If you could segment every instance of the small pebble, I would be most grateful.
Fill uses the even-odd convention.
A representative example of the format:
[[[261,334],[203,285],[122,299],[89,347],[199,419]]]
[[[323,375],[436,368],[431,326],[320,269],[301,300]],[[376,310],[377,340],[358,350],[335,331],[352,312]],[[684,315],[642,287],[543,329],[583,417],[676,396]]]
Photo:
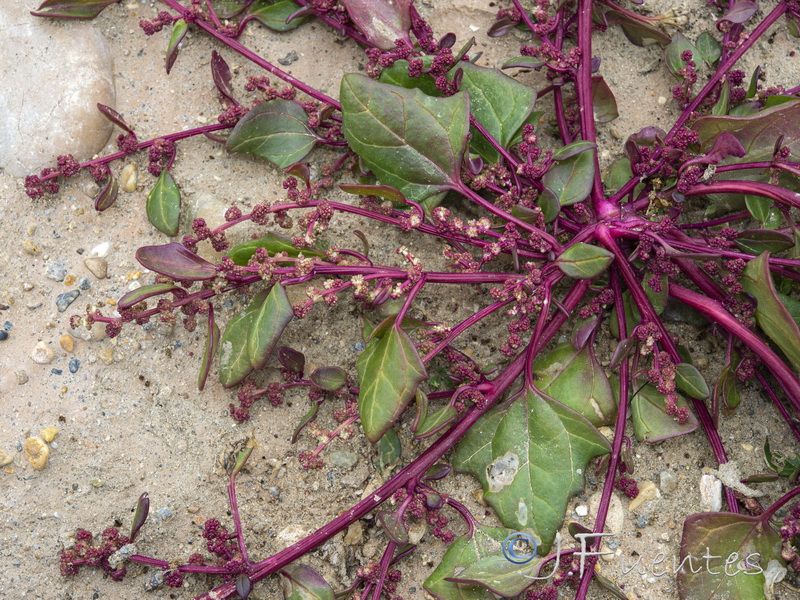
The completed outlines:
[[[112,348],[106,347],[101,350],[98,355],[100,359],[105,365],[109,365],[113,363],[114,357],[114,353]]]
[[[40,435],[43,440],[48,443],[53,442],[59,431],[57,428],[51,426],[45,428],[40,431]]]
[[[9,335],[7,331],[5,330],[0,330],[0,341],[4,341],[8,339]]]
[[[89,257],[95,257],[106,258],[110,254],[112,246],[110,242],[106,241],[107,242],[102,242],[91,249],[89,253]]]
[[[644,528],[648,526],[649,524],[649,516],[646,514],[642,514],[637,517],[636,522],[636,526],[639,528]]]
[[[298,60],[298,55],[296,51],[292,50],[285,57],[277,59],[279,63],[284,66],[288,66],[292,64]]]
[[[708,358],[704,357],[697,357],[694,361],[694,366],[695,366],[699,369],[704,369],[708,367],[709,363],[709,362]]]
[[[29,378],[28,374],[23,370],[16,370],[15,373],[17,380],[18,385],[23,385],[28,382]]]
[[[38,364],[48,364],[54,360],[55,356],[55,352],[45,342],[41,341],[36,344],[36,345],[31,355],[31,359]]]
[[[69,371],[74,374],[75,373],[79,370],[81,362],[80,360],[76,358],[72,358],[69,362]]]
[[[108,263],[104,258],[98,257],[89,257],[84,260],[84,264],[89,271],[98,279],[103,279],[107,277],[108,269]]]
[[[661,471],[659,475],[659,486],[662,492],[667,493],[671,492],[676,488],[678,483],[678,479],[676,475],[670,471]]]
[[[74,338],[70,335],[66,333],[59,338],[59,344],[64,351],[69,352],[73,352],[75,342]]]
[[[64,280],[67,274],[67,269],[65,261],[61,260],[52,260],[47,262],[45,275],[50,279],[60,282]]]
[[[350,545],[356,545],[360,544],[363,539],[363,527],[360,521],[356,521],[349,526],[343,540],[345,544]]]
[[[328,462],[332,467],[342,469],[349,469],[356,465],[358,461],[358,455],[352,452],[344,450],[339,450],[331,453],[328,457]]]
[[[33,290],[35,286],[32,283],[28,282],[23,282],[22,286],[24,291],[29,291]]]
[[[30,462],[35,469],[40,470],[44,469],[49,459],[49,449],[46,443],[40,437],[29,437],[24,444],[25,452]]]
[[[33,256],[38,255],[41,251],[35,243],[31,240],[26,240],[22,242],[22,248],[25,253]]]
[[[654,499],[660,494],[658,489],[652,481],[644,481],[639,483],[639,494],[630,503],[628,509],[631,513],[634,511],[647,501]]]
[[[665,105],[667,101],[667,98],[664,96],[659,96],[657,101],[659,105]]]
[[[2,449],[0,449],[0,467],[4,467],[13,462],[13,457],[14,456]]]
[[[76,276],[71,274],[68,274],[65,278],[63,283],[67,286],[72,286],[77,280]]]
[[[158,521],[164,521],[174,516],[173,511],[167,507],[163,507],[156,511],[155,515]]]
[[[52,370],[51,368],[51,373],[55,375],[61,375],[63,372],[63,370],[57,368],[53,368]]]
[[[136,190],[138,175],[138,169],[136,165],[131,163],[124,166],[122,170],[119,179],[119,184],[123,191],[128,192],[132,192]]]
[[[585,505],[579,505],[575,508],[575,512],[579,517],[583,517],[587,516],[588,512],[588,507]]]
[[[56,304],[59,312],[64,312],[80,295],[80,290],[77,289],[58,295],[56,300]]]
[[[708,474],[703,474],[700,480],[700,502],[703,510],[709,512],[717,512],[721,510],[722,504],[722,483],[712,475]]]
[[[90,289],[91,285],[91,282],[85,277],[81,277],[78,281],[78,285],[79,289],[84,291]]]

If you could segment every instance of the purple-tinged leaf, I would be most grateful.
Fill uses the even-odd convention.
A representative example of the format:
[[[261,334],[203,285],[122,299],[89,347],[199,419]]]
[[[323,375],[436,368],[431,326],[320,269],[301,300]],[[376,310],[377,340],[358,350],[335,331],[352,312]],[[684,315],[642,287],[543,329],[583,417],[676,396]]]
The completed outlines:
[[[468,171],[471,175],[476,176],[480,174],[483,170],[484,166],[484,162],[482,156],[476,156],[474,157],[465,157],[465,165]]]
[[[602,76],[592,76],[592,95],[595,121],[599,123],[607,123],[619,117],[616,100],[610,88]]]
[[[615,369],[617,367],[627,358],[633,355],[638,343],[637,338],[629,337],[620,341],[616,346],[612,354],[609,365],[610,369]]]
[[[154,296],[165,294],[170,292],[174,294],[176,298],[184,298],[187,294],[186,290],[176,285],[165,283],[163,284],[156,284],[146,285],[131,291],[127,293],[118,300],[117,305],[118,309],[127,309]]]
[[[109,173],[104,186],[95,198],[94,201],[94,206],[96,211],[100,212],[104,211],[114,204],[118,196],[119,186],[118,182],[109,171]]]
[[[585,200],[590,195],[594,179],[595,171],[594,154],[596,150],[592,147],[587,147],[582,149],[577,153],[565,159],[561,158],[548,171],[542,179],[542,184],[556,195],[560,206],[568,206]],[[582,145],[582,142],[577,142],[560,150],[569,154],[572,150],[565,150],[576,144]]]
[[[742,24],[751,18],[758,10],[758,5],[754,2],[750,0],[737,0],[725,14],[721,17],[720,21],[728,21],[737,24]]]
[[[146,204],[146,213],[151,224],[163,233],[169,236],[174,236],[178,233],[180,221],[181,199],[180,189],[167,169],[163,169],[159,175],[155,185],[148,196]]]
[[[180,281],[200,281],[213,279],[218,275],[215,265],[203,259],[180,244],[172,242],[164,245],[140,247],[136,252],[136,258],[143,266],[153,271]]]
[[[311,173],[308,164],[301,162],[297,162],[285,169],[285,173],[293,176],[301,180],[306,186],[310,185]]]
[[[713,66],[720,59],[722,51],[721,48],[721,44],[708,32],[703,32],[698,37],[695,43],[695,45],[700,55],[709,66]]]
[[[333,366],[327,366],[318,368],[312,372],[309,378],[317,388],[330,392],[334,392],[340,389],[345,383],[347,379],[347,374],[345,370],[339,367]]]
[[[247,6],[249,0],[210,0],[212,6],[218,18],[222,20],[229,20],[239,15]]]
[[[552,159],[555,161],[564,161],[581,153],[592,149],[596,149],[597,145],[596,143],[582,140],[577,141],[569,144],[558,149],[553,152]]]
[[[371,44],[380,49],[386,51],[394,49],[396,40],[403,39],[411,48],[412,44],[408,34],[411,27],[411,16],[410,12],[412,0],[340,0],[341,4],[345,6],[350,17]]]
[[[416,393],[418,385],[427,378],[425,366],[419,356],[413,342],[406,332],[393,325],[383,336],[373,336],[358,359],[357,365],[360,381],[360,389],[358,401],[362,427],[368,439],[373,443],[377,442],[390,427],[401,416]]]
[[[700,399],[706,399],[711,395],[708,385],[705,380],[696,367],[688,363],[680,363],[675,365],[675,383],[680,390],[692,397]]]
[[[503,69],[512,68],[535,69],[541,68],[546,62],[532,57],[520,56],[507,61],[500,67]]]
[[[558,195],[552,189],[545,187],[540,194],[536,201],[536,205],[540,209],[545,222],[546,223],[551,223],[557,218],[561,208]]]
[[[93,19],[107,7],[121,0],[47,0],[40,5],[36,11],[31,11],[32,16],[58,18],[85,19]]]
[[[236,459],[230,470],[229,476],[232,478],[236,476],[244,467],[255,448],[257,448],[257,441],[250,434],[247,439],[245,447],[237,453]]]
[[[215,356],[219,345],[220,337],[220,330],[214,320],[213,306],[209,306],[208,325],[208,329],[204,351],[198,376],[198,390],[203,391]]]
[[[668,299],[668,279],[666,275],[664,275],[659,279],[660,287],[660,291],[656,291],[650,284],[649,280],[653,277],[653,273],[647,270],[643,279],[644,283],[643,288],[656,313],[660,315],[666,307]]]
[[[587,344],[596,330],[599,320],[599,318],[595,316],[587,319],[577,326],[571,338],[571,343],[574,350],[579,351],[583,349]]]
[[[511,210],[511,214],[526,223],[535,224],[539,217],[542,211],[529,208],[523,205],[515,204]],[[554,200],[557,205],[557,199]]]
[[[277,0],[273,2],[266,0],[257,0],[250,6],[245,20],[255,19],[270,29],[277,32],[283,32],[292,30],[304,23],[313,12],[313,7],[302,7],[291,0]]]
[[[418,389],[415,395],[415,405],[416,409],[415,413],[415,417],[412,423],[411,429],[413,433],[416,433],[427,416],[427,413],[429,402],[427,395],[423,391]]]
[[[238,121],[227,140],[226,147],[230,152],[239,152],[267,160],[281,168],[285,168],[303,159],[312,149],[318,140],[317,136],[309,129],[307,115],[303,108],[291,100],[277,98],[257,105]]]
[[[452,467],[444,463],[436,463],[428,469],[422,477],[422,481],[436,481],[444,478],[452,471]]]
[[[712,148],[703,156],[697,157],[685,162],[681,167],[681,171],[695,164],[710,164],[714,165],[718,164],[727,157],[732,156],[739,158],[745,156],[746,150],[735,136],[727,131],[723,131],[715,140]]]
[[[135,509],[129,539],[132,544],[135,540],[139,531],[146,521],[149,512],[150,502],[147,492],[143,492],[138,500]]]
[[[670,44],[670,37],[658,29],[648,24],[633,18],[623,13],[613,10],[609,10],[605,12],[605,18],[608,24],[619,24],[628,40],[638,46],[646,46],[658,43],[663,46]]]
[[[372,185],[350,184],[343,184],[339,186],[342,191],[350,194],[381,197],[395,203],[405,204],[406,200],[405,196],[395,188],[387,185]]]
[[[297,440],[301,432],[307,425],[316,420],[320,406],[322,405],[325,400],[324,396],[319,398],[311,408],[304,416],[295,428],[290,441],[293,445]]]
[[[442,496],[435,492],[426,492],[425,495],[426,499],[425,502],[427,509],[437,510],[441,508],[444,504],[444,500]]]
[[[769,524],[759,517],[728,513],[713,512],[692,515],[685,520],[680,547],[680,560],[685,566],[679,570],[677,580],[680,597],[684,600],[712,600],[722,598],[733,600],[750,600],[764,597],[764,571],[771,560],[784,564],[780,555],[781,537]]]
[[[294,246],[291,239],[278,233],[268,232],[264,237],[239,244],[230,250],[228,255],[236,265],[243,266],[247,266],[251,258],[259,247],[267,250],[270,256],[274,256],[284,251],[288,257],[297,257],[302,254],[305,257],[319,258],[325,256],[322,252],[305,248],[300,250]]]
[[[272,354],[284,330],[294,317],[293,309],[285,288],[279,284],[274,284],[265,300],[253,314],[247,341],[247,348],[252,368],[257,371],[265,366]]]
[[[737,385],[738,380],[733,365],[728,364],[722,371],[715,384],[712,394],[713,404],[719,405],[721,400],[727,408],[734,409],[739,405],[741,400]]]
[[[220,340],[219,379],[224,387],[229,388],[241,382],[253,369],[248,348],[248,343],[254,315],[260,309],[267,297],[268,291],[263,290],[256,294],[246,308],[232,317],[225,328]]]
[[[424,418],[415,431],[414,437],[418,439],[422,439],[433,435],[442,429],[454,420],[458,414],[454,406],[445,405]]]
[[[441,50],[445,48],[452,48],[457,40],[457,36],[452,32],[448,32],[443,36],[439,39],[438,49]],[[474,44],[474,37],[473,42]]]
[[[778,231],[763,229],[745,230],[734,240],[737,246],[744,252],[755,255],[758,255],[764,252],[778,253],[793,247],[795,245],[795,241],[793,237]]]
[[[683,53],[687,51],[692,52],[692,61],[697,64],[701,58],[699,51],[683,34],[678,32],[672,35],[671,41],[665,50],[665,59],[667,67],[674,76],[680,79],[684,77],[678,72],[686,67],[686,62],[682,57]]]
[[[628,139],[624,147],[626,156],[633,162],[637,162],[639,158],[639,153],[638,148],[643,146],[652,147],[658,144],[662,144],[666,133],[661,128],[653,126],[648,126],[633,134]]]
[[[249,596],[252,590],[252,582],[248,575],[244,573],[241,573],[236,580],[235,588],[237,593],[241,600],[246,600]]]
[[[800,329],[778,297],[769,268],[769,252],[764,252],[757,258],[749,262],[745,268],[741,280],[744,291],[754,297],[757,301],[756,314],[756,321],[761,330],[781,349],[788,359],[796,372],[800,372]]]
[[[277,358],[280,364],[285,368],[301,377],[303,376],[305,365],[305,357],[303,353],[286,346],[280,346],[276,352]]]
[[[97,109],[110,121],[130,134],[134,133],[133,129],[126,123],[121,115],[117,111],[110,107],[97,102]]]
[[[408,532],[403,521],[403,517],[396,512],[382,510],[377,512],[377,518],[387,538],[398,545],[403,545],[409,542]]]
[[[388,475],[391,468],[395,466],[399,460],[401,455],[401,445],[400,440],[394,428],[390,428],[378,442],[379,458],[379,465],[381,474]]]
[[[182,42],[188,31],[188,24],[184,19],[179,19],[174,23],[168,46],[166,53],[166,73],[169,74],[176,59],[179,51],[180,43]]]
[[[556,259],[555,263],[562,272],[569,277],[580,279],[592,279],[607,269],[613,260],[613,254],[604,248],[587,244],[583,242],[579,242],[569,247]]]
[[[335,596],[332,588],[319,573],[310,567],[298,564],[290,564],[283,568],[280,572],[285,578],[284,583],[284,600],[334,600]]]
[[[791,37],[796,38],[800,38],[800,20],[787,11],[785,14],[786,20],[787,30]]]
[[[620,600],[629,600],[629,595],[625,592],[616,584],[611,580],[605,577],[598,572],[593,573],[593,581],[600,587],[611,593],[613,595]]]
[[[666,439],[690,433],[698,427],[698,423],[693,413],[689,410],[687,423],[680,424],[673,416],[667,414],[665,408],[665,396],[657,391],[654,386],[648,384],[643,387],[632,397],[631,404],[632,421],[635,434],[638,440],[653,443]],[[688,408],[688,404],[682,396],[678,396],[676,403],[678,408]]]
[[[575,536],[582,534],[588,534],[593,533],[591,529],[577,522],[573,521],[568,524],[568,532],[577,542],[581,539]]]
[[[762,72],[762,65],[757,65],[753,72],[749,83],[747,92],[745,97],[748,99],[755,98],[758,91],[758,83],[761,78]]]
[[[494,22],[487,31],[487,36],[492,37],[501,37],[505,35],[515,27],[517,26],[517,22],[507,17],[502,17]]]
[[[236,102],[233,96],[233,90],[231,85],[232,75],[228,64],[222,56],[214,50],[212,50],[211,63],[212,76],[217,89],[221,94],[232,102]]]

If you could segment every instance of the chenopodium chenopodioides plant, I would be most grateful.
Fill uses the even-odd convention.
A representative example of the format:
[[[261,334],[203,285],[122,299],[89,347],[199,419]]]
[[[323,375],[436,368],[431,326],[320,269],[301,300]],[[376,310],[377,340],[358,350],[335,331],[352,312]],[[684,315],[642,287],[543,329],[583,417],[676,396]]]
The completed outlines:
[[[303,467],[320,468],[322,449],[335,438],[352,436],[357,422],[386,465],[399,458],[401,443],[394,426],[406,418],[416,438],[431,438],[429,446],[372,494],[306,538],[258,562],[249,559],[235,495],[235,479],[253,448],[248,444],[230,471],[231,530],[210,519],[203,528],[208,554],[195,553],[183,565],[139,555],[132,545],[146,518],[150,499],[143,493],[128,537],[108,528],[98,543],[83,529],[61,559],[62,574],[74,575],[82,564],[99,566],[118,579],[132,562],[159,568],[168,586],[180,586],[188,573],[220,576],[224,581],[199,599],[247,597],[254,584],[275,572],[284,575],[286,598],[397,598],[397,563],[417,547],[408,527],[421,520],[450,548],[423,586],[436,599],[556,598],[563,583],[576,586],[575,598],[585,599],[591,581],[627,597],[594,567],[613,487],[637,495],[627,429],[640,442],[654,443],[702,429],[720,466],[729,461],[717,428],[723,406],[736,408],[741,384],[750,380],[767,394],[796,439],[800,440],[800,301],[800,235],[795,222],[800,204],[800,88],[792,83],[764,88],[761,67],[749,76],[736,63],[773,26],[800,36],[798,0],[759,5],[749,0],[718,4],[717,29],[692,40],[674,31],[675,14],[645,17],[610,0],[512,2],[500,10],[489,36],[524,30],[528,41],[503,68],[542,71],[547,85],[537,90],[481,63],[471,40],[458,47],[453,33],[438,37],[410,0],[163,1],[166,10],[140,25],[147,35],[171,29],[165,67],[173,69],[187,30],[201,31],[265,71],[245,85],[258,98],[242,101],[222,53],[211,52],[212,76],[223,107],[217,123],[144,141],[110,106],[98,108],[120,128],[119,152],[79,164],[69,155],[25,183],[32,198],[58,191],[58,181],[86,169],[102,185],[95,208],[106,211],[116,200],[118,184],[109,165],[117,159],[147,148],[155,183],[146,203],[149,221],[167,236],[179,233],[180,190],[170,172],[178,140],[203,134],[234,152],[260,157],[285,170],[285,198],[227,210],[224,224],[213,229],[198,218],[181,241],[139,248],[136,257],[157,279],[121,297],[112,317],[94,311],[73,319],[75,326],[103,322],[112,337],[127,323],[158,319],[194,330],[202,320],[208,328],[198,383],[201,390],[214,364],[225,387],[241,386],[231,416],[244,422],[260,396],[278,406],[287,387],[307,387],[312,408],[293,436],[312,424],[325,401],[339,402],[332,414],[339,424],[316,449],[299,453]],[[727,511],[692,515],[684,525],[677,582],[681,598],[770,598],[774,584],[800,568],[800,509],[796,504],[778,530],[775,513],[800,493],[794,486],[769,508],[726,487]],[[676,82],[671,93],[683,112],[668,131],[651,125],[628,138],[604,176],[598,160],[596,124],[617,118],[616,100],[601,74],[606,57],[593,56],[593,35],[615,25],[637,46],[660,44]],[[313,18],[366,47],[365,73],[344,75],[337,100],[309,87],[239,43],[240,35],[254,22],[285,32]],[[281,334],[319,304],[332,305],[349,296],[365,310],[364,347],[353,378],[340,366],[323,367],[306,375],[304,354],[280,344]],[[387,539],[381,560],[363,565],[340,593],[300,558],[382,504],[376,516]],[[403,246],[396,264],[375,264],[367,241],[356,251],[325,237],[332,216],[345,213],[439,243],[448,267],[435,269]],[[669,301],[683,304],[703,316],[725,348],[722,374],[707,383],[661,315]],[[591,541],[581,551],[561,548],[559,533],[569,499],[582,488],[585,469],[596,459],[606,478],[593,531],[573,524],[569,533]],[[448,325],[415,319],[415,305],[433,284],[480,292],[481,307],[462,321]],[[481,527],[466,506],[434,487],[452,468],[476,477],[503,527]],[[463,334],[498,314],[506,321],[498,366],[479,365],[459,348]],[[47,0],[34,15],[90,19],[116,0]],[[250,303],[220,330],[214,318],[214,299],[231,291],[247,291]],[[772,471],[749,480],[797,479],[800,461],[771,451],[764,451]],[[226,231],[248,221],[263,228],[263,236],[230,248]],[[277,360],[284,379],[259,388],[252,375]],[[617,340],[606,370],[595,357],[595,339],[611,336]],[[215,265],[197,255],[203,242],[228,254]],[[332,162],[310,168],[318,145],[338,153]],[[287,288],[305,287],[307,299],[291,303]],[[333,189],[337,182],[353,201],[338,201]],[[610,443],[598,428],[613,425]],[[710,553],[702,570],[691,561]]]

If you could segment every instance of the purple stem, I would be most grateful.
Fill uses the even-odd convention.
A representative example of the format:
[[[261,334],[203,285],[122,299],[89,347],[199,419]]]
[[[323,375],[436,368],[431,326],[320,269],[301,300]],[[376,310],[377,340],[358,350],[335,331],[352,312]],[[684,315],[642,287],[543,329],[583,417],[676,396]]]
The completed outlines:
[[[428,353],[422,359],[423,363],[427,363],[464,331],[490,314],[511,303],[513,299],[499,301],[491,304],[479,311],[452,328],[451,332],[442,340]]]
[[[679,229],[704,229],[742,219],[748,218],[752,215],[746,210],[745,212],[737,213],[711,221],[692,224],[677,225]]]
[[[374,591],[372,595],[372,600],[380,600],[388,570],[396,548],[395,542],[389,541],[379,564],[379,578],[375,585]]]
[[[741,181],[737,180],[733,181],[722,180],[707,184],[701,184],[693,186],[684,194],[687,196],[693,196],[717,193],[749,194],[769,198],[796,208],[800,208],[800,193],[772,184],[750,181]]]
[[[768,396],[786,422],[796,439],[800,442],[800,430],[795,424],[789,413],[777,397],[762,374],[756,369],[755,376]]]
[[[242,556],[242,561],[249,567],[251,564],[248,558],[241,521],[236,498],[235,480],[236,478],[235,474],[230,477],[230,480],[228,486],[229,504],[231,509],[232,517],[236,531],[236,535],[238,546]]]
[[[762,522],[765,522],[773,516],[781,507],[800,494],[800,485],[791,490],[764,511],[760,516]]]

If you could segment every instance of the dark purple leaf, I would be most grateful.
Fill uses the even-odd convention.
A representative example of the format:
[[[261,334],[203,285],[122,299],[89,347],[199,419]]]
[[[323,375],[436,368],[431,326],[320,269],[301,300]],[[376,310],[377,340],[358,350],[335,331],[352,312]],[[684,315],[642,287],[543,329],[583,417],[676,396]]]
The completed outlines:
[[[402,518],[398,513],[383,510],[377,512],[377,517],[387,537],[397,545],[402,545],[408,542],[408,533]]]
[[[470,157],[465,159],[465,164],[469,173],[476,176],[480,174],[483,169],[484,164],[483,159],[479,156],[475,156],[474,158]]]
[[[127,293],[117,301],[117,307],[120,309],[127,309],[132,307],[138,303],[146,300],[151,297],[172,292],[176,298],[184,298],[188,293],[182,288],[173,284],[168,284],[155,284],[143,286]]]
[[[517,22],[507,17],[503,17],[493,23],[487,31],[487,35],[490,37],[501,37],[505,35],[518,24]]]
[[[214,320],[214,315],[213,306],[209,306],[208,323],[208,329],[205,347],[198,376],[198,390],[201,391],[204,389],[219,343],[220,337],[220,330]]]
[[[600,57],[592,57],[591,64],[591,73],[593,74],[598,72],[602,62]]]
[[[286,346],[281,346],[276,351],[278,362],[285,368],[302,377],[305,365],[305,357],[303,353]]]
[[[92,19],[110,5],[119,2],[119,0],[47,0],[40,5],[36,11],[31,11],[31,15],[35,16],[57,18],[86,19]]]
[[[750,254],[758,255],[765,251],[776,253],[792,248],[795,244],[793,237],[775,230],[759,229],[753,229],[742,232],[734,241],[741,250]]]
[[[117,181],[109,172],[108,177],[104,186],[95,198],[94,202],[95,210],[101,212],[113,205],[117,198],[119,189],[119,186]]]
[[[546,63],[540,59],[533,58],[533,57],[520,56],[509,60],[504,63],[501,68],[503,69],[510,68],[517,68],[536,69],[541,67]]]
[[[340,0],[340,4],[344,5],[351,19],[358,27],[370,43],[384,51],[392,50],[395,46],[395,40],[402,39],[407,42],[409,47],[412,46],[408,34],[411,27],[411,18],[410,11],[412,0]]]
[[[311,175],[310,170],[307,164],[302,162],[298,162],[285,169],[285,173],[293,176],[303,181],[307,185],[309,185]]]
[[[339,186],[342,191],[350,194],[374,196],[382,198],[399,203],[406,204],[406,198],[400,191],[393,187],[386,185],[371,185],[349,184],[343,184]]]
[[[742,24],[748,20],[758,11],[758,5],[750,0],[737,0],[726,14],[720,19],[723,20],[738,24]]]
[[[332,588],[318,572],[312,568],[304,565],[296,564],[290,564],[283,568],[280,572],[288,580],[284,585],[284,597],[288,600],[334,600],[334,593]]]
[[[574,332],[571,340],[573,348],[577,351],[583,349],[591,338],[592,335],[596,329],[598,321],[598,317],[593,317],[588,319],[579,325]]]
[[[133,134],[133,129],[126,123],[121,115],[114,109],[100,103],[97,103],[97,108],[107,119],[127,132]]]
[[[452,471],[452,467],[444,463],[436,463],[428,469],[425,473],[422,478],[425,481],[434,481],[442,479],[448,475]]]
[[[613,369],[620,365],[622,361],[632,355],[637,345],[637,340],[631,336],[620,341],[615,348],[610,361],[609,367]]]
[[[647,46],[657,43],[666,47],[670,42],[670,37],[656,28],[632,17],[620,12],[613,10],[609,10],[605,12],[605,19],[610,24],[619,24],[623,30],[624,34],[634,45],[641,46]]]
[[[247,574],[241,573],[237,578],[235,588],[237,593],[242,600],[246,600],[249,596],[252,589],[252,583],[250,579]]]
[[[213,50],[211,60],[211,65],[213,80],[219,92],[225,97],[234,102],[236,102],[233,96],[233,91],[231,85],[232,78],[230,69],[227,63],[220,54]]]
[[[146,521],[149,511],[150,501],[148,497],[148,493],[144,492],[138,500],[135,510],[129,538],[131,543],[135,541],[139,531]]]
[[[452,48],[457,40],[456,34],[449,32],[440,38],[438,47],[440,50],[446,48]]]
[[[181,281],[198,281],[214,279],[217,274],[216,266],[203,259],[180,244],[174,242],[164,245],[140,247],[136,253],[137,260],[145,267],[156,272]]]
[[[334,392],[340,389],[345,383],[347,379],[347,374],[345,370],[339,367],[333,366],[321,367],[312,372],[309,378],[313,382],[315,386],[325,391]]]
[[[729,132],[725,131],[718,136],[715,140],[712,148],[706,155],[694,158],[687,161],[681,166],[681,171],[695,164],[710,164],[715,165],[729,156],[740,158],[746,155],[746,150],[735,136]]]
[[[302,430],[309,424],[316,420],[318,413],[320,407],[325,400],[325,396],[321,396],[304,416],[295,428],[290,441],[293,445],[297,440]]]
[[[169,74],[178,54],[180,44],[188,31],[188,24],[184,19],[180,19],[174,23],[172,32],[166,53],[166,73]]]
[[[425,495],[427,508],[434,510],[438,510],[442,507],[444,503],[443,499],[441,495],[435,492],[426,492]]]

